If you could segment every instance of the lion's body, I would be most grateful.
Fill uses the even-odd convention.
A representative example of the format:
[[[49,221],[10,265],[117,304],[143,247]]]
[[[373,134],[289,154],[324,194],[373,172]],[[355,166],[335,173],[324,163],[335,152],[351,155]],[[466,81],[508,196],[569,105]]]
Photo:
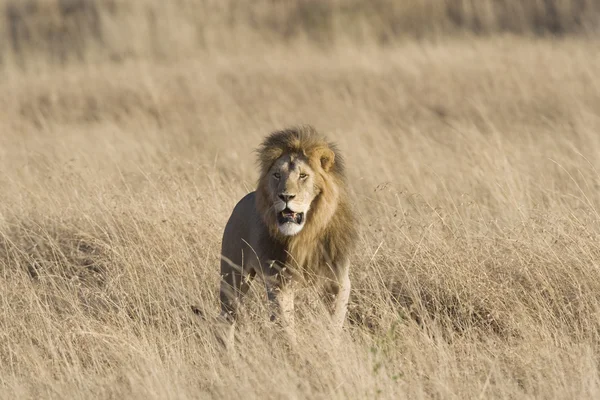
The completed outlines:
[[[249,280],[258,275],[265,280],[270,298],[279,305],[288,326],[293,326],[293,292],[290,288],[296,282],[313,285],[322,285],[326,293],[334,296],[333,311],[335,323],[341,327],[345,316],[350,287],[349,274],[349,264],[356,237],[356,225],[348,200],[342,159],[335,145],[329,143],[312,128],[306,126],[273,133],[266,138],[259,150],[261,172],[257,190],[245,196],[235,207],[223,233],[221,271],[223,278],[221,285],[221,301],[223,314],[235,316],[239,301],[248,288]]]

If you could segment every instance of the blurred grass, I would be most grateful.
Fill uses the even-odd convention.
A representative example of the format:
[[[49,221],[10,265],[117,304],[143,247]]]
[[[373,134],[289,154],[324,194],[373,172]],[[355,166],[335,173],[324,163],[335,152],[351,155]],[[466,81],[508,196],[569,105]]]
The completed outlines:
[[[300,0],[284,1],[262,0],[249,2],[204,0],[200,1],[180,0],[166,2],[155,0],[130,1],[118,0],[1,0],[0,5],[0,19],[4,28],[0,33],[0,48],[3,61],[13,60],[22,65],[34,56],[60,63],[70,60],[97,59],[121,60],[125,58],[151,57],[161,59],[186,56],[198,50],[235,51],[258,44],[291,43],[300,40],[327,47],[344,41],[382,45],[389,45],[409,39],[433,39],[461,35],[489,35],[503,33],[542,36],[596,34],[600,20],[600,2],[592,0],[413,0],[400,2],[392,0]]]

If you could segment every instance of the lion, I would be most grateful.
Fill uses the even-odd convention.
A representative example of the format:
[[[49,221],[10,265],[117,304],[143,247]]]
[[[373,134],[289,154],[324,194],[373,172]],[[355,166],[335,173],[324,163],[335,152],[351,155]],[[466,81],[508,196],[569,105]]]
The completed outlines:
[[[233,325],[242,299],[248,290],[253,279],[258,276],[264,280],[268,299],[275,309],[270,319],[280,321],[291,339],[295,340],[294,321],[294,292],[299,285],[316,287],[325,297],[334,329],[341,330],[346,316],[351,284],[349,276],[351,254],[357,239],[357,224],[349,202],[343,157],[338,148],[310,125],[303,125],[274,132],[267,136],[257,150],[260,175],[256,190],[248,194],[237,203],[224,229],[221,252],[220,315]]]

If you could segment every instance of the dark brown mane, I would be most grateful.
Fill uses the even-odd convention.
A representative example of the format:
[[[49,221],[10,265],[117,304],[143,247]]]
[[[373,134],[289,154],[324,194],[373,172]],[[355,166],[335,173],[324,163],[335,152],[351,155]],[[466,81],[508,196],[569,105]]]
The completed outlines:
[[[345,167],[343,158],[335,143],[327,141],[326,137],[318,132],[315,128],[309,125],[300,125],[271,133],[261,144],[257,150],[261,179],[269,170],[275,161],[284,154],[297,153],[309,158],[316,152],[322,149],[330,149],[335,155],[335,160],[329,173],[333,175],[336,179],[345,179]]]

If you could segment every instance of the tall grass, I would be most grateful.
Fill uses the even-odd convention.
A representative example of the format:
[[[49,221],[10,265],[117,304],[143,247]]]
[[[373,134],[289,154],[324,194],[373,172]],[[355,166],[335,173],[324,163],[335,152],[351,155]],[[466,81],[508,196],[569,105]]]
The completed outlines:
[[[599,245],[600,58],[595,41],[584,35],[538,37],[526,35],[450,36],[420,41],[400,35],[393,45],[336,38],[325,51],[316,41],[272,36],[270,48],[265,27],[251,27],[247,4],[230,14],[231,3],[114,2],[85,3],[101,17],[101,40],[81,42],[81,58],[70,41],[62,60],[32,34],[17,52],[6,38],[0,87],[0,389],[1,398],[590,398],[599,395],[600,290]],[[309,289],[298,297],[298,350],[290,350],[282,334],[268,320],[260,284],[254,285],[238,328],[238,345],[233,353],[224,352],[216,340],[211,316],[218,312],[218,259],[222,229],[236,201],[255,186],[256,175],[253,150],[266,133],[295,123],[311,123],[337,141],[348,160],[349,182],[360,224],[360,241],[353,259],[351,304],[345,331],[337,343],[323,324],[323,314]],[[223,26],[214,21],[203,48],[190,32],[194,8],[223,7],[205,16],[241,15],[246,17]],[[283,16],[306,5],[260,4],[252,12]],[[154,50],[141,9],[162,9],[151,33],[165,45]],[[324,3],[339,15],[345,7],[377,7],[345,1]],[[365,28],[381,28],[364,12]],[[209,319],[197,318],[190,306],[201,308]],[[39,1],[37,7],[54,7],[59,3]],[[423,1],[405,9],[416,13]],[[241,42],[227,43],[234,33]],[[40,24],[62,23],[44,18]]]

